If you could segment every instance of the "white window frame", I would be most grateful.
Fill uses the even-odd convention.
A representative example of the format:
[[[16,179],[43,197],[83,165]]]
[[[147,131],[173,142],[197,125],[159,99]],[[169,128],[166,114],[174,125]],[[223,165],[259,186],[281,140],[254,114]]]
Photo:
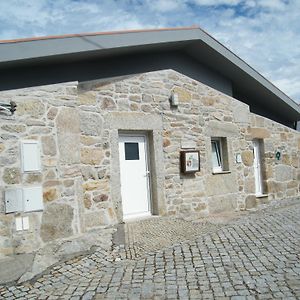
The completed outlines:
[[[211,138],[212,156],[212,163],[213,173],[219,173],[224,171],[223,165],[223,161],[222,144],[222,139],[220,138]],[[216,167],[213,166],[213,144],[215,144],[216,145],[215,150],[217,156],[216,158],[218,162],[218,166]]]

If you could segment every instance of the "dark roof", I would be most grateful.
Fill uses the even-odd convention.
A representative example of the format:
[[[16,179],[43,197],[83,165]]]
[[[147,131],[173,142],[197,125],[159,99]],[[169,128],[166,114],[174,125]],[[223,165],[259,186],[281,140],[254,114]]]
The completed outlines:
[[[93,33],[75,34],[13,40],[0,41],[0,71],[15,70],[45,63],[51,64],[72,61],[79,61],[94,57],[98,59],[116,56],[120,57],[132,54],[145,53],[151,51],[183,51],[190,57],[199,62],[203,63],[231,81],[234,89],[234,94],[241,100],[251,105],[253,101],[272,111],[272,114],[278,114],[279,118],[294,122],[300,119],[300,106],[241,59],[199,27],[185,27],[183,28],[172,28],[145,30],[137,30]],[[0,84],[0,90],[6,88]]]

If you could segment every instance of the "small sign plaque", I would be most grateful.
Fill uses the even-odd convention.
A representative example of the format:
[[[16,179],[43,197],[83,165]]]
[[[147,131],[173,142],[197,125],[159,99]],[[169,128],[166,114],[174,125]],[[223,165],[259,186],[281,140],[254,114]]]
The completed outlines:
[[[200,158],[199,151],[197,150],[192,150],[188,151],[181,151],[180,155],[181,163],[181,171],[186,174],[189,173],[194,173],[200,171]]]

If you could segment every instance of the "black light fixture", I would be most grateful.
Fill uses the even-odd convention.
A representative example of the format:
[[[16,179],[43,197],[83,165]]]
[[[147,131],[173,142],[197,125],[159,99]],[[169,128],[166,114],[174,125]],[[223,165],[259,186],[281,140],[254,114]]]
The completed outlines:
[[[9,104],[5,103],[1,103],[0,101],[0,112],[6,112],[11,114],[12,116],[16,110],[17,105],[14,101],[10,101],[10,103]]]

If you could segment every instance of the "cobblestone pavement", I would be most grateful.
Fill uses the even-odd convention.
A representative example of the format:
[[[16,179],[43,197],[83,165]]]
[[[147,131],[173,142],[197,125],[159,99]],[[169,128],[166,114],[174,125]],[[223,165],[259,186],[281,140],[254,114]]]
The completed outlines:
[[[112,253],[98,249],[95,253],[67,261],[58,266],[51,268],[48,274],[42,276],[33,282],[15,286],[0,287],[0,299],[11,299],[179,299],[300,299],[300,243],[299,239],[300,211],[300,204],[299,200],[287,206],[258,212],[233,221],[226,225],[213,231],[153,252],[133,260],[123,259],[125,251],[120,251],[120,256],[116,261]]]
[[[130,259],[141,257],[147,253],[152,252],[171,246],[176,243],[184,241],[193,240],[198,236],[210,232],[215,231],[224,225],[224,222],[218,224],[208,221],[208,218],[202,218],[197,221],[188,221],[180,218],[168,217],[161,218],[159,217],[154,217],[149,219],[132,222],[125,224],[126,248],[126,257]]]

